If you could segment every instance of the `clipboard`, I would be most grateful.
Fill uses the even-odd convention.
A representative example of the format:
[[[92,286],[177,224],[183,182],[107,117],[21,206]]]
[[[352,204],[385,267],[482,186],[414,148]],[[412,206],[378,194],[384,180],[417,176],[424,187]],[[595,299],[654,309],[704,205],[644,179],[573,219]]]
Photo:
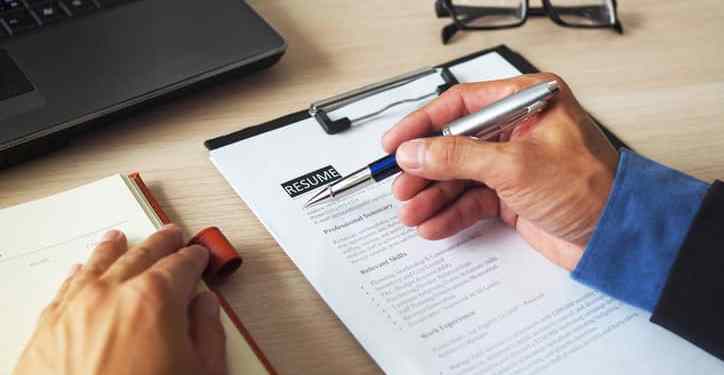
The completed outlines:
[[[317,110],[321,105],[338,102],[345,105],[352,101],[364,99],[369,93],[373,95],[420,78],[422,74],[430,74],[434,71],[444,79],[445,84],[435,88],[435,94],[439,95],[457,82],[456,76],[449,72],[449,68],[490,53],[496,53],[523,74],[527,74],[541,72],[533,64],[520,54],[503,44],[502,44],[495,47],[484,49],[432,67],[419,69],[415,71],[398,76],[325,99],[311,103],[309,108],[290,113],[267,122],[246,128],[204,141],[205,148],[210,151],[268,132],[314,117],[320,125],[330,136],[349,129],[354,120],[346,119],[332,120],[324,117],[327,111],[321,112]],[[622,140],[597,120],[588,114],[604,133],[615,148],[628,147]],[[416,98],[400,98],[400,102],[429,97],[429,93],[425,93],[421,96]],[[387,109],[382,108],[380,112]],[[339,126],[338,130],[335,126]]]
[[[564,372],[586,367],[592,358],[599,360],[597,375],[640,367],[642,357],[654,362],[659,372],[676,367],[681,356],[690,357],[704,373],[721,372],[721,363],[652,325],[640,311],[590,290],[570,277],[531,248],[530,244],[498,219],[480,220],[451,237],[429,242],[399,221],[399,210],[403,204],[392,195],[393,178],[366,187],[340,200],[305,208],[306,195],[359,169],[368,157],[381,154],[379,140],[390,126],[428,101],[410,102],[335,134],[328,134],[311,108],[207,142],[212,163],[348,331],[384,372],[398,374],[455,374],[505,372]],[[392,82],[413,82],[373,95],[327,114],[333,122],[346,117],[352,124],[368,113],[383,111],[389,104],[435,92],[446,83],[441,69],[447,67],[461,83],[506,78],[537,71],[528,61],[502,45],[436,66],[418,81],[415,73],[393,78]],[[324,106],[379,89],[377,84],[314,103]],[[632,340],[642,343],[640,351],[625,350]],[[571,321],[556,322],[555,316],[565,316]],[[520,270],[533,277],[520,277]],[[677,353],[662,357],[661,353]]]

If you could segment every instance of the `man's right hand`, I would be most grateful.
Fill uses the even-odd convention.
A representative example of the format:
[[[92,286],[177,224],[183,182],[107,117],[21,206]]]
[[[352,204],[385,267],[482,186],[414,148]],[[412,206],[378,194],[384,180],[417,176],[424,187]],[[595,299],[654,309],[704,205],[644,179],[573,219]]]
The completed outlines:
[[[417,227],[419,234],[428,239],[441,239],[452,235],[472,225],[481,219],[498,216],[518,231],[523,238],[550,260],[571,271],[580,259],[608,199],[618,161],[618,153],[578,103],[569,88],[560,78],[550,74],[534,74],[506,80],[457,85],[431,103],[409,115],[383,137],[383,146],[387,152],[396,152],[397,160],[404,173],[399,176],[393,186],[395,196],[406,203],[401,212],[401,219],[404,224]],[[534,84],[554,79],[560,83],[561,90],[544,111],[519,125],[509,134],[504,134],[498,142],[484,142],[465,137],[419,138],[443,127],[453,120],[476,111],[504,97]]]

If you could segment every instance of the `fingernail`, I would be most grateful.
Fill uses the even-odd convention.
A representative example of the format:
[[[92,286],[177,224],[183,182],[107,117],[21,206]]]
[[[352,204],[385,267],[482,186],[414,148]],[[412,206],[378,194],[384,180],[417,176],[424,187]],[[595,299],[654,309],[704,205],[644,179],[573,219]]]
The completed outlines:
[[[174,224],[170,223],[171,224],[166,224],[159,228],[159,231],[167,231],[181,238],[182,234],[180,227]]]
[[[199,296],[200,300],[199,302],[200,304],[201,313],[207,317],[216,319],[219,315],[219,305],[216,297],[212,292],[205,291]]]
[[[421,168],[423,162],[422,158],[424,157],[425,145],[423,140],[414,140],[403,143],[397,150],[396,157],[399,166],[406,170],[417,170]]]
[[[160,227],[159,230],[164,231],[168,230],[171,231],[177,231],[179,230],[178,226],[172,223],[168,223],[170,224],[166,224]]]
[[[117,230],[111,230],[106,232],[105,232],[100,239],[100,242],[117,241],[123,238],[123,233]]]

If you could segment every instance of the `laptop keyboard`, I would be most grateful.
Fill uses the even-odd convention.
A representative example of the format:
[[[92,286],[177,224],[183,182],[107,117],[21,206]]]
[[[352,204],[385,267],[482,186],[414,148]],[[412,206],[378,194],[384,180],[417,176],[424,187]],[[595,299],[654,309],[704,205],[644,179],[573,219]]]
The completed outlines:
[[[119,5],[129,3],[135,0],[56,0],[52,1],[44,0],[0,0],[0,39],[17,35],[36,30],[48,25],[68,20],[72,18],[88,14]]]

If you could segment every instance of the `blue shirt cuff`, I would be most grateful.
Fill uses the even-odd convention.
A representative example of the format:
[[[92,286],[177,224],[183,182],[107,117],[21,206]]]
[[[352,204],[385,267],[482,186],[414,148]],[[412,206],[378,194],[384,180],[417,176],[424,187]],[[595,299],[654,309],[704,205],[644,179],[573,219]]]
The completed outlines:
[[[650,311],[655,307],[672,265],[708,188],[708,184],[638,155],[626,149],[622,149],[615,178],[607,204],[582,257],[572,275],[575,280],[599,290],[615,298]]]

